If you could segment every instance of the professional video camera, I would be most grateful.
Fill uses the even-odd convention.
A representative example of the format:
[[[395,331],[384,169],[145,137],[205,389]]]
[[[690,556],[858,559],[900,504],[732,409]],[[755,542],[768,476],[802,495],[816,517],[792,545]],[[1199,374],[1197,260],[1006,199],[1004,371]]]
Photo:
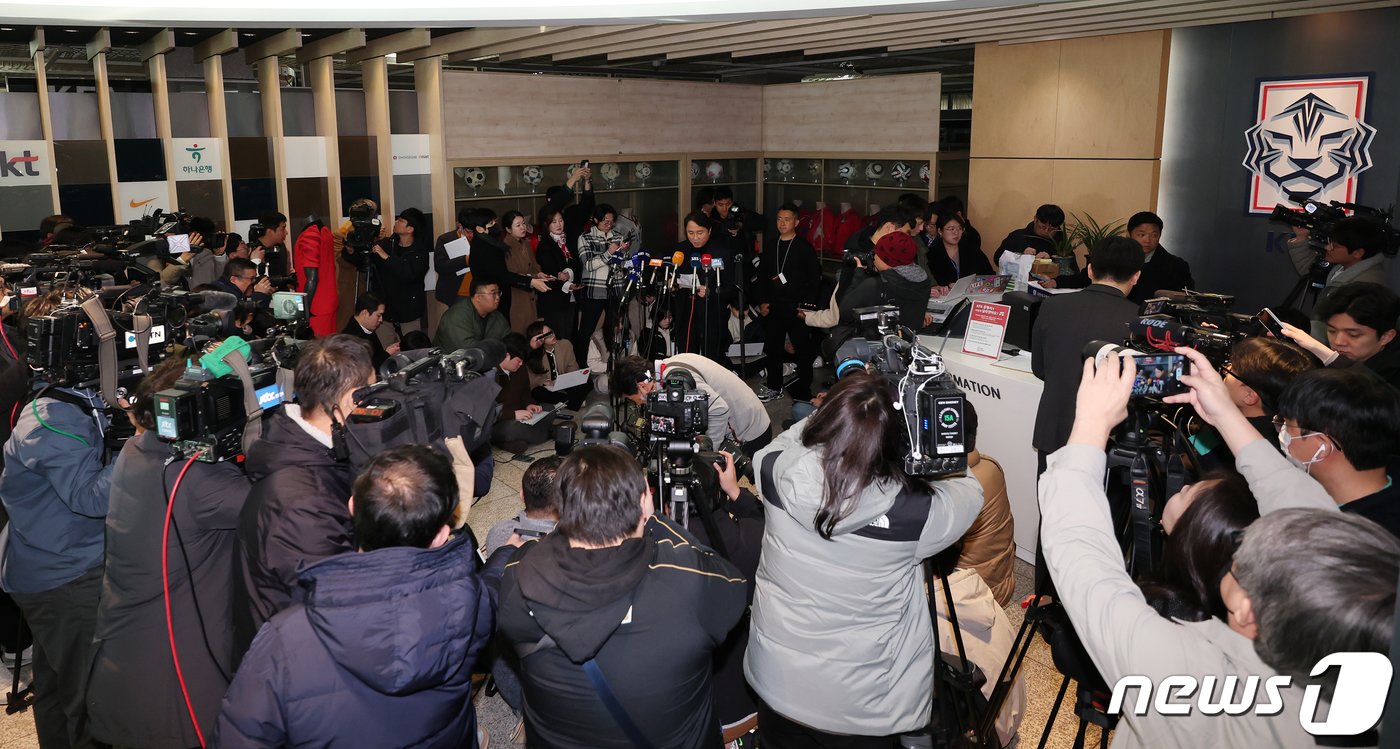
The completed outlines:
[[[469,453],[488,442],[501,407],[495,400],[501,389],[494,377],[482,376],[498,365],[504,357],[504,347],[496,341],[483,341],[481,346],[442,354],[433,348],[401,353],[391,358],[382,366],[378,383],[361,388],[354,393],[354,407],[346,425],[337,425],[333,435],[337,456],[349,461],[357,472],[384,449],[407,444],[432,444],[447,453],[443,440],[459,436]]]
[[[1284,204],[1277,204],[1270,215],[1270,220],[1293,227],[1309,229],[1308,245],[1314,250],[1315,257],[1306,277],[1308,285],[1317,290],[1324,288],[1331,264],[1325,258],[1327,245],[1334,227],[1337,222],[1351,215],[1370,217],[1382,228],[1385,238],[1384,246],[1379,250],[1388,257],[1394,257],[1400,250],[1400,232],[1393,224],[1394,208],[1380,209],[1355,203],[1332,201],[1325,203],[1308,198],[1302,193],[1288,193],[1288,199],[1301,208],[1294,208]]]
[[[375,242],[380,238],[382,223],[373,204],[365,198],[352,203],[348,217],[351,226],[344,239],[344,246],[349,249],[352,262],[359,268],[367,267],[370,252]]]
[[[905,458],[905,471],[911,475],[941,476],[965,472],[967,468],[964,428],[965,396],[945,371],[941,357],[920,345],[913,331],[899,324],[899,310],[887,305],[855,309],[864,337],[850,339],[839,347],[836,354],[838,380],[844,373],[872,368],[886,378],[895,389],[895,401],[906,417],[909,451]]]
[[[172,443],[172,452],[183,458],[195,457],[206,462],[219,462],[239,458],[250,443],[247,426],[251,420],[289,399],[295,358],[270,354],[280,342],[275,339],[263,339],[250,343],[234,335],[186,369],[185,373],[173,386],[154,395],[157,434],[163,439]]]
[[[1225,366],[1234,343],[1259,332],[1256,317],[1233,312],[1234,297],[1229,295],[1187,291],[1184,300],[1160,298],[1148,300],[1142,305],[1138,318],[1130,323],[1123,345],[1145,351],[1169,351],[1182,346],[1197,349],[1219,367]]]

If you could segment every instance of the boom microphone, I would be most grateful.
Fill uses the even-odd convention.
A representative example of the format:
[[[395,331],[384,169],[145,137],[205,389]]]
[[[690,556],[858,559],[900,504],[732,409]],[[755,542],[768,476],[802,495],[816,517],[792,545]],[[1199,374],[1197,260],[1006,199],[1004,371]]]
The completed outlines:
[[[235,309],[241,299],[233,294],[225,292],[211,290],[190,294],[188,298],[192,302],[209,311],[226,311]]]

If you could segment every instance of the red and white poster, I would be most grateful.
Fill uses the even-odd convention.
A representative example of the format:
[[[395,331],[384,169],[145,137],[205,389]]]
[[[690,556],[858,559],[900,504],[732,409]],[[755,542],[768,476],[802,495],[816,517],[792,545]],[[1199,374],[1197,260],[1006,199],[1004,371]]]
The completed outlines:
[[[973,301],[962,349],[963,353],[989,358],[995,360],[1000,357],[1010,313],[1010,306],[1002,304],[982,301]]]

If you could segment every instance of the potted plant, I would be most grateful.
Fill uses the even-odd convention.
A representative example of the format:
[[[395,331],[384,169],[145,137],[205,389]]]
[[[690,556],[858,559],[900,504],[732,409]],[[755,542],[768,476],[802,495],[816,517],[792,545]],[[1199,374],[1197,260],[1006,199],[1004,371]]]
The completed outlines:
[[[1071,214],[1072,219],[1063,230],[1056,235],[1055,255],[1062,274],[1067,275],[1075,272],[1076,249],[1082,247],[1085,253],[1102,239],[1123,234],[1127,224],[1120,220],[1102,224],[1090,215]]]

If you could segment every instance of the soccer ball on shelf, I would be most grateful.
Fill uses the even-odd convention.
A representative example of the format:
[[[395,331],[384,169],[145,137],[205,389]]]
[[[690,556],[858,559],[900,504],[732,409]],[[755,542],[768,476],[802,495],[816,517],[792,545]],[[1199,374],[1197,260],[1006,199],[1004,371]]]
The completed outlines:
[[[692,160],[690,168],[690,175],[692,182],[698,181],[701,174],[701,170],[700,165]]]
[[[716,161],[711,161],[706,165],[705,174],[712,182],[717,182],[724,176],[724,170],[722,165]]]
[[[653,174],[653,166],[648,162],[638,162],[634,168],[634,176],[641,186],[645,186],[646,182]]]
[[[820,160],[813,160],[808,163],[809,172],[812,182],[821,182],[822,164]]]
[[[522,168],[522,181],[529,186],[532,192],[542,183],[544,175],[543,170],[539,165],[532,165]]]
[[[466,185],[472,189],[474,195],[476,195],[478,190],[484,183],[486,176],[484,170],[475,167],[467,168],[462,171],[462,178]]]
[[[856,175],[856,165],[852,162],[843,162],[838,167],[837,174],[842,180],[843,184],[849,184],[851,179]]]
[[[785,182],[792,178],[794,171],[794,165],[791,159],[779,159],[776,165],[776,170]]]
[[[865,174],[872,184],[878,182],[884,175],[885,169],[883,164],[879,162],[872,162],[866,166]]]
[[[924,163],[920,168],[919,172],[919,176],[922,182],[926,184],[930,181],[930,167],[928,163]]]
[[[902,187],[912,174],[912,169],[904,162],[900,161],[894,163],[891,168],[891,177]]]

